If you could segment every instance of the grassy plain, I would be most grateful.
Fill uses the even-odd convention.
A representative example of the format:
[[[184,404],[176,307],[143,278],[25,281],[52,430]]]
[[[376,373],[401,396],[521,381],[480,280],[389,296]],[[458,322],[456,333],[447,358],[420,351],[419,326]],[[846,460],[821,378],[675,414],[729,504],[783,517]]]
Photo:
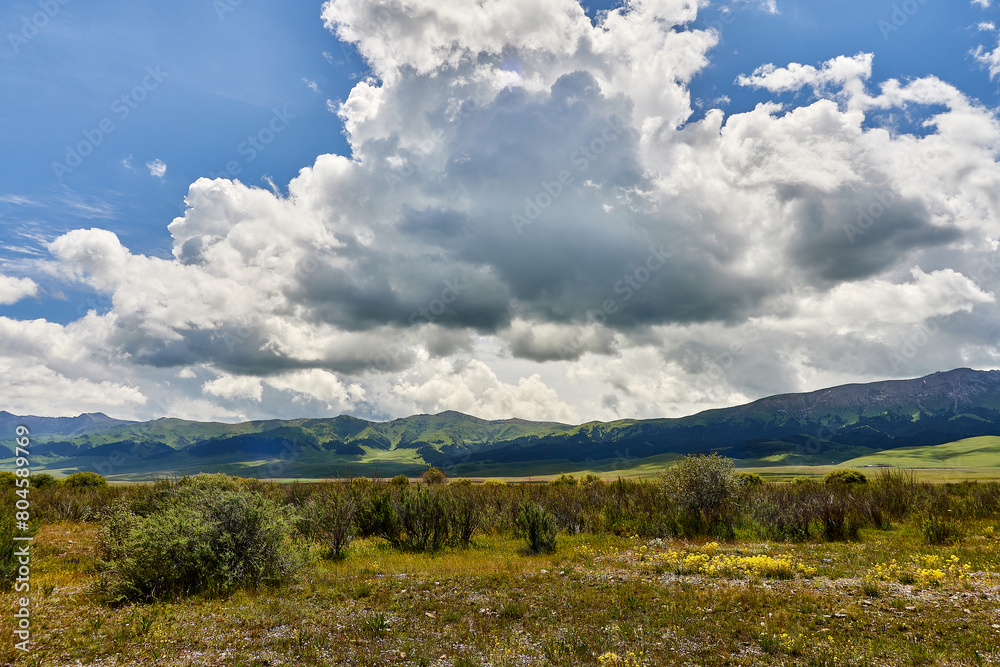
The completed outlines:
[[[917,528],[905,524],[888,531],[864,531],[860,542],[791,544],[736,540],[715,546],[705,540],[652,540],[604,535],[560,535],[556,553],[542,556],[522,554],[522,542],[506,536],[476,536],[470,549],[448,549],[436,554],[401,553],[377,537],[354,542],[344,561],[313,560],[292,586],[220,597],[201,595],[181,600],[116,608],[93,593],[96,524],[59,523],[42,526],[32,564],[32,651],[26,655],[13,649],[13,613],[0,616],[0,663],[7,665],[228,665],[492,665],[958,665],[996,664],[1000,659],[1000,525],[983,520],[969,527],[965,541],[952,547],[923,545]],[[2,608],[14,609],[14,593],[0,594]],[[880,568],[895,561],[901,569]]]

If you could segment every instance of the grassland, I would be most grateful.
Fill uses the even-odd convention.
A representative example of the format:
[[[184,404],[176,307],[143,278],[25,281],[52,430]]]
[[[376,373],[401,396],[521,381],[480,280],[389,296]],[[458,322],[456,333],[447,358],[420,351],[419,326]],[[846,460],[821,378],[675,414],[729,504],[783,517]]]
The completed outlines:
[[[27,656],[13,650],[11,613],[0,618],[0,662],[6,665],[360,665],[841,665],[994,664],[1000,660],[1000,526],[981,521],[956,548],[922,545],[918,532],[907,524],[888,531],[865,531],[860,542],[795,544],[735,540],[716,547],[704,540],[653,540],[605,535],[560,535],[556,553],[544,556],[523,555],[520,541],[504,536],[480,535],[469,549],[448,549],[436,554],[400,553],[378,538],[358,540],[341,562],[314,560],[291,587],[220,597],[205,595],[174,601],[114,608],[93,593],[95,524],[61,523],[42,526],[33,563],[33,649]],[[789,563],[789,568],[723,571],[690,568],[677,558],[700,562],[763,556]],[[944,572],[940,581],[900,576],[879,580],[879,565],[895,561],[917,572],[917,557]],[[14,594],[0,594],[0,606],[13,610]],[[945,564],[953,555],[961,566],[950,574]]]
[[[844,462],[846,467],[881,466],[892,466],[909,468],[970,469],[993,469],[1000,470],[1000,436],[982,436],[934,446],[908,447],[888,450],[852,459]]]

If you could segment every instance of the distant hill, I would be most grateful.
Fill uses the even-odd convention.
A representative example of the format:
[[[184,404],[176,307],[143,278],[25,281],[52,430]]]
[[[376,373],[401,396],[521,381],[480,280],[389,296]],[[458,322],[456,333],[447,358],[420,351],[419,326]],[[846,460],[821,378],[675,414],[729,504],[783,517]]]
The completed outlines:
[[[617,461],[622,467],[638,459],[670,460],[671,455],[714,451],[745,461],[771,465],[839,462],[898,448],[940,445],[978,436],[1000,436],[1000,372],[959,369],[917,379],[846,385],[807,393],[773,396],[736,407],[713,410],[677,419],[623,420],[572,425],[514,419],[488,421],[453,411],[377,423],[348,416],[323,419],[269,420],[231,424],[165,419],[139,423],[116,420],[99,413],[70,418],[18,417],[2,412],[0,422],[10,435],[19,422],[31,427],[38,464],[56,471],[92,470],[131,477],[169,472],[225,471],[240,474],[325,477],[380,467],[381,472],[416,472],[430,464],[466,471],[489,465],[524,467],[534,462],[570,467],[596,461]]]

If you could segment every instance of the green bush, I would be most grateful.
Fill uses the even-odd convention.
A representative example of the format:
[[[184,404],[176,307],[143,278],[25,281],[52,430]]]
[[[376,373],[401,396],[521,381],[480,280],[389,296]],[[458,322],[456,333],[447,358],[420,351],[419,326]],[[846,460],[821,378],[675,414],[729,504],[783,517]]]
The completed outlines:
[[[840,485],[867,484],[867,477],[859,471],[850,469],[839,469],[829,472],[824,478],[824,483],[828,485]]]
[[[70,487],[88,487],[107,486],[107,482],[106,478],[99,474],[94,472],[78,472],[70,475],[63,480],[64,485]]]
[[[445,489],[431,491],[422,485],[401,492],[396,510],[399,523],[399,531],[395,536],[395,545],[406,550],[421,551],[435,551],[450,543],[452,536],[451,530],[455,511],[454,500]]]
[[[574,487],[579,485],[579,480],[571,474],[563,473],[551,481],[552,486],[567,486]]]
[[[515,524],[519,534],[527,539],[529,553],[546,553],[553,552],[556,547],[556,533],[555,520],[549,512],[536,503],[528,502],[520,504]]]
[[[936,545],[952,545],[961,542],[965,536],[965,531],[959,523],[939,513],[931,513],[924,516],[921,522],[921,533],[926,543]]]
[[[438,468],[433,467],[424,471],[421,476],[423,482],[427,484],[444,484],[447,478],[446,474]]]
[[[244,482],[224,475],[198,475],[161,489],[167,496],[145,516],[135,513],[126,498],[121,498],[105,513],[99,535],[98,550],[102,589],[115,601],[143,601],[169,598],[201,592],[226,593],[237,588],[256,588],[282,583],[291,577],[301,563],[301,555],[289,540],[294,518],[289,508],[281,508]]]
[[[18,498],[12,493],[3,493],[0,499],[0,592],[9,590],[17,577],[20,564],[14,550],[27,544],[13,539],[15,535],[24,536],[34,536],[39,528],[37,522],[31,522],[27,531],[16,531],[16,510],[15,503]]]
[[[0,471],[0,488],[12,488],[16,486],[17,477],[15,473],[10,471]]]
[[[403,474],[399,474],[394,477],[390,480],[390,484],[394,486],[405,487],[409,486],[410,482],[409,478]]]
[[[732,532],[733,515],[742,486],[732,460],[715,454],[709,455],[686,456],[661,473],[660,482],[670,504],[679,509],[682,532],[690,534],[716,533],[722,531]]]
[[[47,473],[36,473],[29,476],[30,484],[33,489],[41,489],[49,487],[57,486],[60,484],[59,480],[52,475]]]
[[[739,472],[738,477],[739,481],[743,487],[747,487],[751,488],[763,486],[765,483],[762,477],[758,473],[744,472]]]

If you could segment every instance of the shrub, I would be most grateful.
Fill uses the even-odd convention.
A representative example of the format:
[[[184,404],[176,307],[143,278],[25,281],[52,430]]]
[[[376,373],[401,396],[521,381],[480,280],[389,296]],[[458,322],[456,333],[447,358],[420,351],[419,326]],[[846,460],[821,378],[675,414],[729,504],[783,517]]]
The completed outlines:
[[[40,489],[57,486],[60,484],[59,480],[52,475],[47,473],[36,473],[29,476],[31,488]]]
[[[0,471],[0,488],[12,488],[16,486],[17,477],[15,473],[10,471]]]
[[[390,484],[394,486],[403,487],[409,486],[410,482],[409,478],[403,474],[399,474],[394,477],[390,480]]]
[[[732,518],[741,485],[732,460],[715,454],[709,455],[686,456],[661,474],[661,484],[670,502],[678,508],[684,532],[694,534],[717,531],[725,526],[731,532]]]
[[[16,530],[16,511],[15,503],[17,496],[5,492],[0,500],[0,591],[9,590],[18,575],[19,562],[15,552],[16,548],[24,546],[26,542],[15,541],[13,536],[34,536],[39,528],[37,522],[32,522],[27,531],[21,530]]]
[[[473,534],[480,528],[483,518],[483,510],[481,506],[479,495],[475,487],[470,483],[459,486],[455,489],[452,496],[454,503],[454,512],[452,524],[453,541],[466,547],[470,545]]]
[[[582,479],[580,483],[585,486],[592,485],[603,487],[605,483],[604,479],[599,476],[592,473],[587,473]]]
[[[78,472],[70,475],[63,480],[64,485],[70,487],[90,487],[107,486],[107,482],[106,478],[99,474],[94,472]]]
[[[815,495],[813,500],[817,506],[820,530],[823,538],[829,541],[836,541],[857,540],[860,529],[865,522],[863,514],[859,509],[855,497],[839,489],[832,492],[822,492]]]
[[[824,483],[828,485],[840,485],[867,484],[867,477],[859,471],[850,469],[839,469],[829,472],[824,478]]]
[[[321,541],[328,550],[328,555],[334,559],[342,559],[354,533],[353,523],[356,510],[356,505],[348,490],[338,485],[327,486],[310,498],[303,507],[303,521],[307,527],[307,534],[314,539]]]
[[[447,478],[445,473],[438,468],[433,467],[424,471],[421,476],[422,481],[427,484],[443,484]]]
[[[99,535],[98,552],[102,589],[115,601],[139,601],[168,598],[205,591],[223,593],[242,587],[254,589],[287,581],[302,561],[289,540],[293,517],[288,508],[281,508],[244,482],[221,475],[198,475],[170,486],[168,499],[145,516],[134,513],[125,498],[120,498],[105,514]]]
[[[546,553],[554,551],[556,546],[556,534],[555,521],[552,515],[536,503],[528,502],[520,504],[515,524],[519,533],[528,540],[528,550],[532,553]]]
[[[938,513],[930,513],[924,517],[921,523],[921,531],[924,541],[929,544],[940,545],[956,544],[964,539],[965,533],[960,524]]]
[[[449,481],[448,483],[450,487],[468,487],[473,485],[472,480],[467,478],[456,478]]]
[[[763,486],[765,483],[762,477],[758,473],[744,472],[738,473],[738,478],[741,485],[746,488],[753,488]]]
[[[415,551],[438,550],[450,541],[452,518],[454,512],[454,501],[444,489],[432,492],[425,487],[419,487],[401,493],[397,510],[400,531],[395,538],[395,545],[402,548]]]
[[[567,486],[574,487],[579,485],[579,480],[571,474],[562,473],[550,482],[554,486]]]

